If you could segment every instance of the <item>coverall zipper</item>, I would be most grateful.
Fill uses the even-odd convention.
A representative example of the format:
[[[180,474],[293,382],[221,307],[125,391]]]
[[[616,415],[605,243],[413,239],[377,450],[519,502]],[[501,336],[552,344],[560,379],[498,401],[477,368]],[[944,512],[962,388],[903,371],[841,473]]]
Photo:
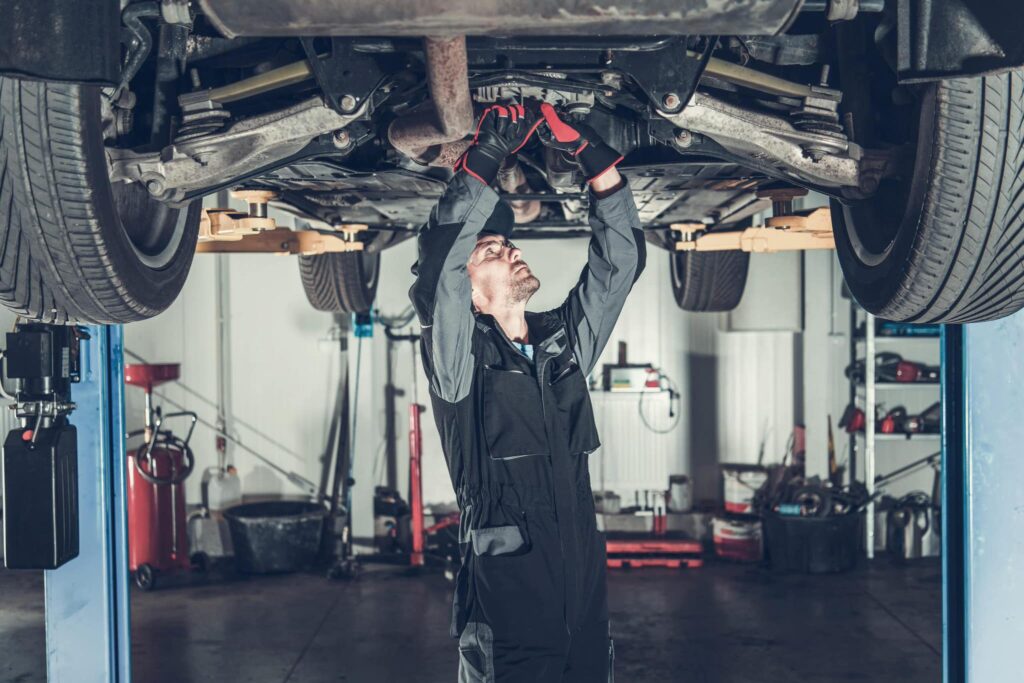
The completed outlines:
[[[571,631],[568,619],[567,609],[569,600],[568,571],[562,531],[556,502],[555,511],[563,573],[563,624],[567,633],[571,638]],[[548,422],[544,389],[544,369],[551,356],[546,354],[538,367],[537,378],[541,401],[542,417],[544,421],[545,433],[548,433]],[[552,488],[556,485],[556,471],[553,450],[550,446],[551,440],[548,434],[549,451],[549,460],[552,470]]]

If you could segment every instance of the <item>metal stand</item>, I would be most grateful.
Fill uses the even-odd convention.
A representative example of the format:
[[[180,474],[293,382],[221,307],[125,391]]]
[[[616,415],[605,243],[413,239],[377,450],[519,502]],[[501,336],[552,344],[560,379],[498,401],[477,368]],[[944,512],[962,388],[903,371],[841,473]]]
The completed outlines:
[[[865,443],[865,481],[869,497],[873,496],[875,492],[876,463],[875,459],[876,435],[875,413],[876,395],[876,377],[875,358],[876,352],[875,317],[869,314],[865,321]],[[870,502],[866,508],[866,549],[868,558],[873,559],[875,555],[875,502]]]
[[[1024,401],[1024,313],[1000,321],[963,327],[945,326],[943,333],[943,467],[944,680],[948,683],[1007,683],[1020,680],[1019,645],[1024,635],[1020,611],[1024,598],[1024,584],[1015,578],[1024,560],[1024,544],[1021,540],[1021,485],[1024,480],[1024,461],[1019,454],[1024,438],[1024,421],[1017,415]]]
[[[123,339],[121,326],[87,327],[91,340],[81,342],[82,378],[72,391],[77,408],[70,418],[78,431],[78,459],[80,523],[80,555],[59,569],[45,572],[45,605],[47,676],[50,683],[130,683],[131,675],[125,467],[123,357]]]

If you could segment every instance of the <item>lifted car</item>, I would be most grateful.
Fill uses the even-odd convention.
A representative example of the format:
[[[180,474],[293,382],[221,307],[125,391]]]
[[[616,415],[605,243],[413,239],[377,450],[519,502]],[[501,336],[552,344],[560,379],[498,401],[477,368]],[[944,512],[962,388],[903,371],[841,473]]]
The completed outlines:
[[[213,229],[198,200],[221,190],[262,193],[248,215],[261,231],[268,201],[301,217],[320,245],[299,257],[299,272],[311,304],[325,311],[365,311],[371,306],[379,277],[381,251],[415,234],[448,181],[483,105],[532,97],[585,120],[626,157],[620,168],[630,181],[649,241],[668,250],[674,298],[687,311],[729,310],[740,302],[750,253],[736,248],[754,215],[771,206],[784,215],[801,188],[831,197],[831,229],[847,284],[856,300],[875,315],[905,322],[967,322],[996,319],[1024,307],[1024,80],[1023,13],[1009,0],[630,0],[607,6],[585,1],[564,8],[549,0],[403,2],[399,0],[80,0],[0,0],[6,19],[0,31],[0,176],[0,301],[27,317],[50,322],[124,323],[157,315],[174,300],[184,283],[204,225],[203,242],[240,237]],[[544,238],[586,235],[587,193],[575,162],[536,142],[504,166],[496,185],[515,210],[518,235]],[[699,245],[710,235],[734,247],[708,251]]]

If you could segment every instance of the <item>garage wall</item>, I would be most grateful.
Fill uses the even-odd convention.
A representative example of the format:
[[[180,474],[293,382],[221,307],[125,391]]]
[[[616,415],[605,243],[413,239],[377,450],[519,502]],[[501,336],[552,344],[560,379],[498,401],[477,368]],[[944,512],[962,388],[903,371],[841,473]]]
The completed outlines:
[[[233,410],[232,432],[244,443],[286,469],[313,481],[319,480],[320,457],[325,446],[342,359],[336,342],[329,341],[334,322],[331,315],[315,311],[307,304],[299,279],[295,259],[265,255],[225,256],[201,255],[196,258],[182,294],[169,310],[152,320],[125,326],[125,348],[152,362],[181,362],[181,382],[197,393],[189,393],[175,383],[160,389],[170,398],[209,421],[215,422],[217,327],[215,317],[215,258],[228,261],[230,304],[230,348],[229,389]],[[237,465],[245,495],[303,493],[282,476],[238,448],[230,447],[228,458]],[[191,443],[196,456],[196,473],[187,481],[186,494],[190,504],[200,501],[201,470],[216,463],[215,436],[212,430],[200,424]],[[133,387],[126,387],[126,417],[129,430],[141,426],[143,418],[142,391]],[[169,425],[180,434],[187,427],[184,421]],[[174,409],[165,403],[165,412]]]
[[[354,510],[356,536],[371,535],[373,485],[385,482],[384,421],[385,342],[379,327],[371,340],[351,340],[347,359],[341,350],[334,316],[313,310],[304,297],[294,258],[259,255],[223,256],[197,256],[183,293],[164,315],[125,327],[126,348],[150,361],[182,363],[182,383],[162,387],[168,397],[212,423],[216,416],[216,259],[227,265],[230,341],[229,394],[232,406],[232,430],[245,444],[311,481],[318,481],[343,362],[354,371],[360,345],[363,349],[358,394],[353,396],[356,416]],[[681,444],[671,471],[694,476],[696,500],[715,500],[720,494],[718,467],[721,462],[753,463],[763,447],[765,463],[779,462],[795,421],[807,424],[809,472],[826,473],[826,418],[831,414],[840,462],[848,459],[848,441],[836,424],[848,399],[843,369],[847,363],[849,300],[841,298],[841,276],[833,253],[810,253],[803,255],[803,331],[727,331],[756,318],[756,310],[730,320],[726,315],[685,313],[675,306],[669,284],[667,253],[650,246],[647,270],[636,285],[600,363],[615,362],[617,341],[627,341],[630,361],[648,361],[662,368],[682,390],[674,442]],[[530,307],[537,310],[558,305],[575,282],[586,258],[587,239],[523,242],[524,255],[544,284]],[[382,313],[395,316],[408,306],[409,267],[415,258],[415,242],[408,241],[383,254],[384,270],[377,301]],[[427,504],[452,503],[454,497],[429,408],[424,422],[424,494]],[[243,451],[229,445],[229,458],[238,468],[246,495],[300,495],[287,479]],[[398,399],[397,440],[399,488],[407,492],[407,410],[413,394],[410,346],[402,344],[395,356],[395,383],[407,393]],[[185,485],[189,503],[200,502],[201,470],[216,464],[214,432],[201,424],[193,437],[197,471]],[[776,257],[754,256],[750,267],[754,292],[792,275],[793,263]],[[934,446],[928,442],[885,454],[879,450],[880,473],[927,453]],[[129,430],[142,426],[142,390],[127,387],[126,415]],[[930,474],[926,472],[901,482],[893,493],[930,487]],[[421,368],[418,374],[418,401],[430,404]],[[15,316],[0,308],[0,325],[10,330]],[[639,457],[643,454],[603,454],[599,451],[592,460],[599,466],[601,457]],[[919,411],[926,399],[908,395],[906,401]],[[922,348],[920,360],[938,362]],[[741,306],[754,307],[746,298]]]
[[[632,293],[599,364],[615,362],[618,341],[627,342],[630,362],[648,361],[661,368],[682,389],[678,440],[682,443],[673,472],[696,476],[695,498],[716,499],[719,491],[718,470],[719,461],[755,463],[763,440],[767,463],[781,457],[790,432],[775,425],[792,425],[794,417],[794,336],[791,331],[723,333],[721,316],[714,314],[693,314],[680,311],[673,300],[669,278],[667,253],[649,245],[647,268]],[[587,239],[551,241],[519,241],[524,257],[543,284],[529,306],[534,311],[557,306],[575,283],[586,259]],[[407,291],[413,280],[407,269],[415,258],[415,244],[409,241],[383,254],[386,276],[381,282],[377,301],[382,312],[394,315],[407,305]],[[424,493],[427,503],[454,500],[432,419],[429,413],[424,436]],[[359,432],[379,439],[383,434],[383,393],[375,389],[373,416],[360,421]],[[410,384],[408,352],[400,352],[396,369],[397,382]],[[400,399],[399,455],[406,455],[405,399]],[[374,358],[384,362],[383,339],[373,340]],[[419,379],[420,402],[428,403],[424,376]],[[383,371],[369,386],[380,387],[383,383]],[[400,485],[405,491],[406,480],[402,462]],[[596,466],[603,455],[600,450],[593,457]]]

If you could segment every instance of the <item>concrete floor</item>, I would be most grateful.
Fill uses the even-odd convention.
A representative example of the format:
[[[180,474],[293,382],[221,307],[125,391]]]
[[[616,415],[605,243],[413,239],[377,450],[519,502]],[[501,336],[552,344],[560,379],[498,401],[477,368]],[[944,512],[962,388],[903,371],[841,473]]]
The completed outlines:
[[[941,577],[938,562],[928,561],[898,568],[883,561],[849,574],[829,577],[775,576],[759,569],[714,563],[697,570],[642,570],[612,572],[609,587],[617,655],[616,676],[619,683],[792,683],[805,680],[820,683],[938,683],[941,679]],[[410,577],[377,569],[350,583],[331,583],[314,574],[249,579],[133,594],[134,681],[145,683],[391,683],[454,683],[456,664],[455,646],[446,636],[450,594],[440,576]],[[33,683],[45,681],[41,575],[0,571],[0,682]]]

